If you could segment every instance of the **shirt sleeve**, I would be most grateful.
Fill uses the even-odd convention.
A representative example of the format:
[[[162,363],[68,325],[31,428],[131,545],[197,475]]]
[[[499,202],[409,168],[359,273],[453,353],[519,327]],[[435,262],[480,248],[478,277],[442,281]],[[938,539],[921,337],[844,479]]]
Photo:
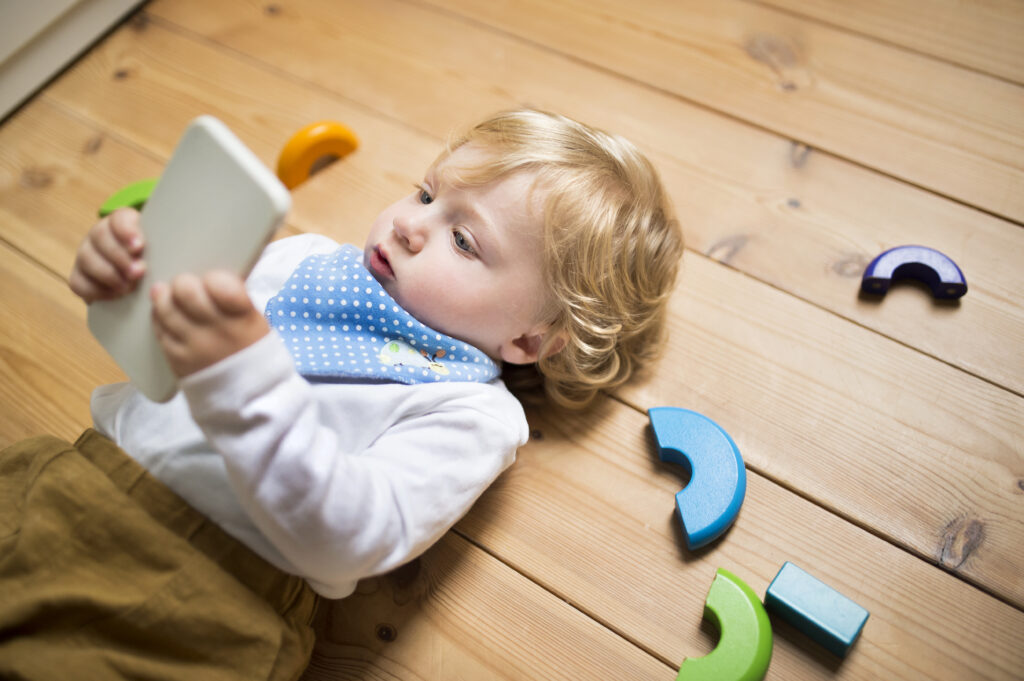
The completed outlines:
[[[364,577],[385,572],[417,556],[441,537],[468,509],[493,480],[513,461],[516,448],[525,442],[528,433],[520,405],[502,386],[466,383],[463,387],[384,385],[315,386],[298,375],[280,339],[273,332],[259,342],[181,381],[193,417],[213,447],[224,457],[230,482],[246,512],[269,541],[323,594]]]

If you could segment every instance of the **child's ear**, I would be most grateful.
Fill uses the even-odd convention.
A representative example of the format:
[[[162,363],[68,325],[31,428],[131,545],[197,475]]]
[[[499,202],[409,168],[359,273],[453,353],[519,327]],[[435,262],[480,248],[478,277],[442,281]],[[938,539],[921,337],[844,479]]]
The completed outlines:
[[[502,346],[501,355],[503,361],[513,364],[532,364],[540,359],[540,350],[548,328],[536,329],[515,339],[509,344]],[[553,343],[546,356],[554,355],[563,349],[567,341],[567,334],[563,331],[559,331]]]

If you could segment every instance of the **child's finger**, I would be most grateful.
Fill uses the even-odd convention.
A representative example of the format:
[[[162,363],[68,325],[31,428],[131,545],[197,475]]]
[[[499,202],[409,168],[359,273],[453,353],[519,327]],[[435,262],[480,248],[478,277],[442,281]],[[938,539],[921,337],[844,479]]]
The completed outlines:
[[[248,313],[254,309],[245,287],[244,281],[237,275],[227,271],[219,270],[208,273],[203,280],[206,289],[213,303],[223,313],[232,316],[236,316]]]
[[[85,280],[92,282],[97,289],[101,289],[108,294],[113,294],[122,290],[127,286],[128,282],[114,263],[98,250],[93,239],[85,239],[80,247],[76,259],[76,268]]]
[[[87,303],[91,303],[104,297],[107,292],[105,288],[100,286],[95,282],[90,279],[76,266],[72,271],[69,277],[69,285],[72,291]]]
[[[158,339],[164,345],[170,340],[179,341],[186,335],[189,324],[187,320],[178,309],[174,301],[170,285],[159,281],[151,287],[149,292],[152,305],[152,315]]]
[[[181,339],[170,331],[165,325],[160,322],[158,315],[154,310],[153,321],[153,326],[155,337],[167,355],[178,352],[182,345]]]
[[[144,249],[144,241],[139,220],[139,214],[136,210],[128,208],[122,208],[117,210],[109,216],[110,229],[114,236],[132,256],[139,256]]]
[[[214,321],[219,315],[217,308],[209,296],[202,280],[194,274],[183,274],[174,278],[171,284],[171,293],[174,305],[189,319],[198,323],[208,323]]]
[[[122,278],[127,282],[137,281],[142,275],[144,271],[143,264],[116,235],[113,228],[113,220],[106,225],[99,225],[90,233],[90,237],[87,241],[95,251],[99,255],[116,268]]]

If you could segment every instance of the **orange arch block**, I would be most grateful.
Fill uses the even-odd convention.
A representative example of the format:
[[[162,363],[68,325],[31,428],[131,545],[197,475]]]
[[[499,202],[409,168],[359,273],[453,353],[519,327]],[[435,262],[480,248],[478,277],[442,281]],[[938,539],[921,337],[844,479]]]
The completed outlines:
[[[358,139],[348,127],[339,122],[326,120],[313,123],[302,128],[291,137],[284,146],[277,162],[277,175],[284,185],[290,190],[302,183],[319,168],[324,158],[334,160],[342,158],[356,149],[359,145]]]

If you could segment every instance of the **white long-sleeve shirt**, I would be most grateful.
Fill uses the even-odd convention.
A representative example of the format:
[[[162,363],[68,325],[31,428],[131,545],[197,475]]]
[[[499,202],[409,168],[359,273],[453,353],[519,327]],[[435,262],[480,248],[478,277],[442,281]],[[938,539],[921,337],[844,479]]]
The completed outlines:
[[[445,533],[514,459],[516,449],[528,439],[528,429],[521,406],[498,379],[487,383],[453,382],[410,385],[391,383],[309,383],[296,372],[290,355],[274,332],[255,344],[181,381],[181,392],[166,405],[149,402],[127,383],[100,387],[92,395],[94,425],[194,507],[275,566],[305,578],[316,591],[329,598],[350,595],[359,579],[390,570],[422,553]],[[256,306],[262,309],[304,257],[333,250],[339,245],[323,236],[306,235],[277,241],[267,249],[246,284]]]

